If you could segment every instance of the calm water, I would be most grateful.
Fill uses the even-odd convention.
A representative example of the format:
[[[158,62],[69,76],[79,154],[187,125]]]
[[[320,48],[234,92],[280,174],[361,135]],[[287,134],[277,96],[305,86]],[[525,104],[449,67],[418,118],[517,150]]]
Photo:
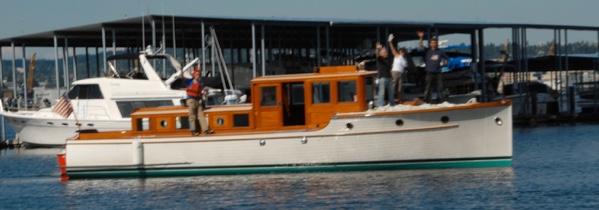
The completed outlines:
[[[599,209],[599,125],[566,126],[514,129],[514,159],[512,168],[382,171],[339,173],[323,173],[223,176],[135,179],[116,179],[59,181],[55,157],[56,149],[2,150],[0,156],[0,209],[144,209],[166,209],[247,208],[256,209],[305,208],[412,209],[416,208],[433,209]]]

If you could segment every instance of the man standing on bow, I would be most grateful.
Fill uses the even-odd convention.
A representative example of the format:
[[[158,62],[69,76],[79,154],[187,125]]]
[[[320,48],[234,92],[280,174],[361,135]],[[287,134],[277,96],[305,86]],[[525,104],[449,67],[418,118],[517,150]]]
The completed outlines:
[[[425,88],[424,95],[426,103],[431,103],[431,85],[434,80],[436,84],[436,90],[437,98],[441,100],[445,99],[443,95],[443,80],[442,76],[441,67],[447,65],[448,59],[447,55],[439,49],[437,37],[432,37],[429,41],[429,48],[424,48],[423,40],[424,32],[418,30],[417,34],[419,38],[419,50],[425,51],[425,56],[424,56],[426,76],[425,79]]]
[[[187,86],[186,91],[186,104],[189,109],[189,127],[192,133],[192,135],[197,136],[201,134],[201,133],[210,134],[213,132],[208,128],[208,123],[203,112],[204,108],[203,99],[204,92],[202,83],[201,78],[201,70],[198,66],[192,70],[192,78],[185,81]],[[198,120],[201,130],[197,128],[197,124]]]

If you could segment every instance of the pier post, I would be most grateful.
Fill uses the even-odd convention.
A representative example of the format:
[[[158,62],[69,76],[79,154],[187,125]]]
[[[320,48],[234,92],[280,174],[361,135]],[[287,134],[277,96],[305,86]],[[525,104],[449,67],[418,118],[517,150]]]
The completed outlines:
[[[146,15],[142,16],[141,20],[142,30],[142,50],[145,49],[146,45],[145,44],[145,19],[146,17],[144,16]]]
[[[201,21],[201,45],[202,63],[202,70],[205,71],[206,71],[206,57],[205,35],[205,26],[204,21]],[[212,75],[214,75],[214,68],[212,71]]]
[[[484,51],[484,34],[483,29],[478,29],[478,56],[476,56],[480,59],[478,59],[479,69],[481,73],[482,97],[482,101],[484,102],[488,101],[487,96],[487,89],[486,72],[485,65],[484,60],[485,62]]]
[[[24,43],[22,46],[22,59],[23,77],[23,90],[24,106],[26,111],[28,108],[27,83],[27,66],[26,61],[27,63],[26,54],[26,48]]]
[[[85,51],[86,65],[86,77],[89,78],[90,78],[90,72],[89,57],[89,52],[88,47],[85,47]]]
[[[68,46],[68,39],[66,38],[64,38],[63,53],[63,62],[64,66],[63,71],[65,86],[67,90],[67,92],[70,88],[70,81],[69,74],[70,76],[69,69],[69,64],[68,59],[69,55]]]
[[[172,19],[172,39],[173,45],[172,43],[173,51],[173,56],[176,60],[177,56],[176,43],[176,39],[175,22],[175,17],[173,14]]]
[[[155,21],[153,17],[151,20],[151,25],[152,41],[152,47],[154,51],[156,48],[156,30]]]
[[[4,82],[3,77],[4,65],[2,51],[2,47],[0,44],[0,95],[1,93],[0,99],[0,103],[2,103],[3,107],[7,104],[4,104]],[[5,131],[6,133],[4,116],[2,115],[0,118],[1,136],[0,143],[5,142],[6,140],[6,136]]]
[[[77,64],[78,62],[77,57],[76,48],[74,45],[72,48],[72,58],[73,64],[72,62],[73,68],[73,81],[76,81],[78,78],[78,71]]]
[[[17,97],[17,89],[16,72],[16,54],[14,42],[11,42],[12,58],[12,72],[13,90],[13,98],[16,99]]]
[[[54,64],[56,88],[57,93],[57,97],[60,97],[61,94],[60,89],[59,71],[58,56],[58,39],[56,35],[53,36],[54,46],[54,54],[55,52],[54,59]]]
[[[265,42],[265,28],[263,23],[261,26],[261,64],[262,76],[265,76],[266,72],[266,63],[265,65],[266,60]]]
[[[95,55],[96,69],[95,67],[96,73],[96,77],[100,77],[100,72],[99,57],[99,52],[98,47],[95,47]]]
[[[106,74],[107,70],[106,61],[106,32],[104,27],[103,26],[101,30],[102,40],[103,59],[102,66],[103,66],[103,70]]]
[[[251,26],[251,30],[252,36],[251,34],[252,42],[252,47],[250,55],[252,64],[253,76],[252,78],[255,78],[256,76],[257,67],[256,62],[256,40],[255,27],[255,23],[252,23]]]
[[[316,35],[317,42],[316,43],[316,63],[317,67],[320,67],[321,65],[321,54],[320,50],[321,46],[321,42],[320,37],[321,39],[320,32],[320,26],[317,26]],[[281,48],[279,47],[279,55],[281,54],[280,50]],[[280,47],[280,39],[279,41],[279,45]],[[279,63],[281,59],[280,60],[280,55],[279,58]]]
[[[115,56],[116,54],[116,31],[113,29],[111,29],[112,35],[112,55]],[[114,66],[118,71],[118,62],[114,62]]]
[[[326,54],[326,60],[327,58],[326,64],[329,65],[331,64],[331,57],[330,50],[331,52],[330,45],[330,26],[328,26],[324,29],[326,29],[325,34]]]

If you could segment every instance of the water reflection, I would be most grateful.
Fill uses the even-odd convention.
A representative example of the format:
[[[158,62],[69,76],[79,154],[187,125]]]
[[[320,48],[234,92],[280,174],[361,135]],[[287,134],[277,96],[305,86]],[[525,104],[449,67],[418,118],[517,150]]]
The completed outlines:
[[[78,202],[94,194],[100,195],[123,196],[142,200],[152,207],[161,206],[161,202],[177,202],[179,207],[191,207],[199,205],[206,207],[238,207],[291,208],[300,206],[311,207],[322,206],[335,207],[372,208],[374,204],[379,207],[414,207],[434,203],[442,207],[458,199],[472,199],[473,205],[479,204],[498,203],[503,208],[509,207],[505,199],[514,195],[514,173],[512,168],[486,168],[480,169],[381,171],[341,173],[322,173],[222,176],[208,176],[173,178],[124,179],[75,180],[65,183],[65,198],[74,198]],[[103,202],[101,198],[95,198],[97,202]]]

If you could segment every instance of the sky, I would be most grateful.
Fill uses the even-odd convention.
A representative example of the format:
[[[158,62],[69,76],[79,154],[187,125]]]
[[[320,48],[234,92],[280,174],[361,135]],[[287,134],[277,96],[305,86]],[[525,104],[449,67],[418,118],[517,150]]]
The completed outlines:
[[[595,12],[599,5],[599,0],[453,0],[449,1],[435,0],[254,0],[216,0],[212,1],[202,0],[43,0],[39,1],[27,0],[0,0],[0,38],[15,36],[75,26],[139,16],[146,14],[158,14],[183,16],[258,17],[281,18],[291,19],[296,18],[375,20],[453,22],[500,23],[524,23],[599,26],[599,12]],[[552,39],[552,31],[532,31],[527,34],[533,43]],[[597,32],[571,32],[569,40],[589,40],[594,42],[597,38]],[[502,42],[511,34],[508,30],[484,32],[491,35],[487,42]]]

